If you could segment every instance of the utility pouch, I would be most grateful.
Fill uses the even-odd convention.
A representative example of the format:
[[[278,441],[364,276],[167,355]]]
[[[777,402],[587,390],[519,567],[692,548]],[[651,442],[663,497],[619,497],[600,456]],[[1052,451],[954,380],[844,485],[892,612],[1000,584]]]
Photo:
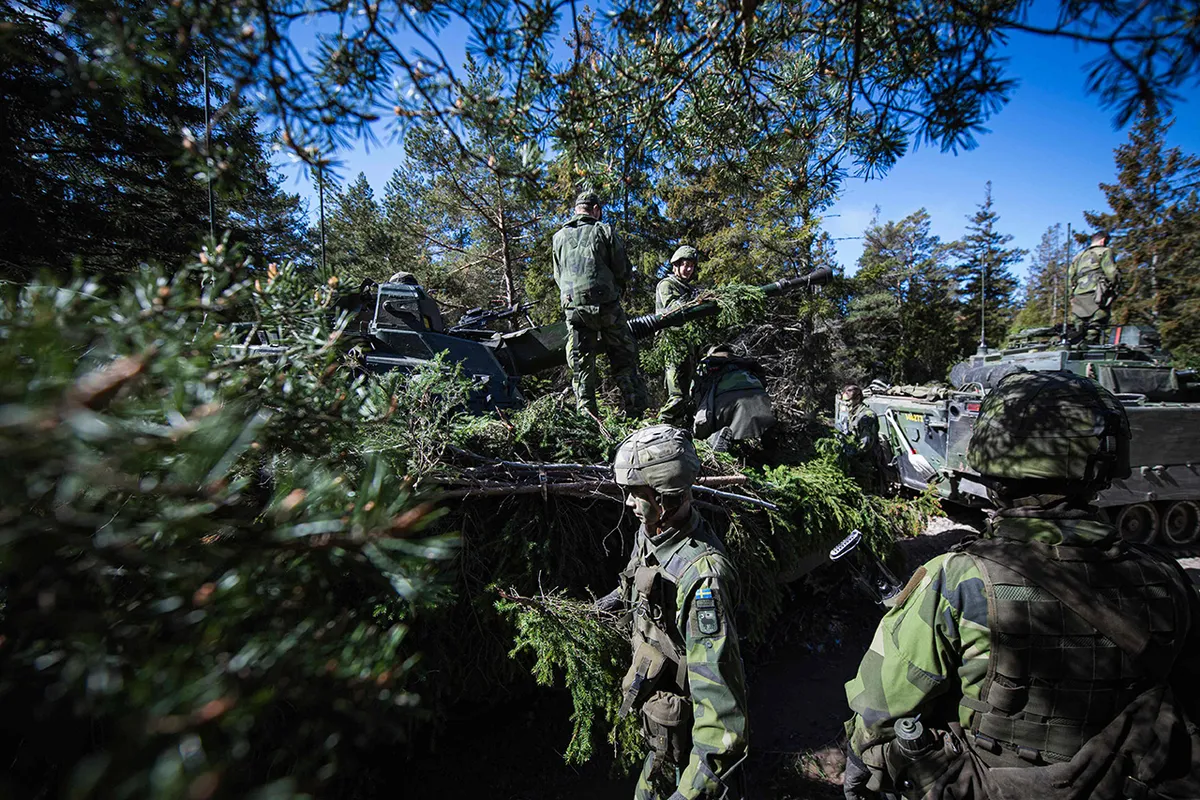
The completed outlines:
[[[622,682],[623,700],[619,712],[619,717],[623,718],[645,698],[653,688],[659,677],[666,659],[660,651],[648,642],[640,642],[634,652],[633,661]]]
[[[644,735],[657,763],[686,764],[691,750],[691,705],[688,698],[671,692],[660,691],[654,693],[643,705],[641,710]]]

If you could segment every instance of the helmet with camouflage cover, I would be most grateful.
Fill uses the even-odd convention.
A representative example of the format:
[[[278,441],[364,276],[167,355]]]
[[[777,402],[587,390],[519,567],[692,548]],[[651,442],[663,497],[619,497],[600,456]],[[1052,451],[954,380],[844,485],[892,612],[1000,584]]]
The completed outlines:
[[[1115,396],[1095,382],[1069,372],[1018,372],[1005,376],[983,400],[967,453],[967,463],[984,477],[998,482],[1036,482],[1049,484],[1065,493],[1095,490],[1130,474],[1129,451],[1130,431],[1126,413]]]
[[[665,424],[660,424],[644,428],[633,433],[622,442],[617,451],[613,467],[616,482],[623,487],[647,486],[660,495],[679,494],[690,488],[699,474],[701,465],[688,431]]]
[[[689,259],[699,263],[700,257],[699,251],[694,247],[690,245],[680,245],[670,258],[670,263],[673,264],[685,259]]]

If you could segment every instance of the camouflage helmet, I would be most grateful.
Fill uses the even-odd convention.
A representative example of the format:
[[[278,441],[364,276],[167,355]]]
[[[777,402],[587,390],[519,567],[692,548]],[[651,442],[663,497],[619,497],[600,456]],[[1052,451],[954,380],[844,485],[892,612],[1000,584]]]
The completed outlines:
[[[595,191],[589,189],[582,191],[576,196],[574,206],[581,206],[602,205],[602,202],[598,195]]]
[[[648,486],[660,495],[679,494],[691,487],[702,466],[693,445],[690,433],[683,429],[660,423],[635,431],[622,442],[615,455],[613,468],[616,482],[623,487]]]
[[[670,258],[670,263],[673,265],[682,260],[689,259],[698,263],[700,259],[699,251],[694,247],[690,245],[680,245]]]
[[[393,274],[388,280],[389,283],[397,283],[409,285],[419,285],[418,281],[412,273],[404,271],[400,271]]]
[[[1129,450],[1130,432],[1127,415],[1116,397],[1097,383],[1070,372],[1016,372],[1005,376],[983,401],[967,452],[967,464],[986,478],[1002,481],[1040,481],[1080,490],[1106,486],[1112,479],[1130,476]]]

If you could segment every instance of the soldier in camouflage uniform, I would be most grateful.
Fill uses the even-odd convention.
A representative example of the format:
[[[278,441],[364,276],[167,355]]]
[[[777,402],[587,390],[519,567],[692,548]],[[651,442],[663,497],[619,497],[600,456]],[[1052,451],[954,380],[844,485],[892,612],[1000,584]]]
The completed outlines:
[[[738,356],[729,345],[717,345],[708,350],[697,371],[693,399],[696,410],[693,428],[696,437],[705,438],[714,449],[721,452],[730,450],[735,443],[756,441],[768,451],[772,448],[776,421],[766,383],[765,371],[755,360]]]
[[[621,394],[625,414],[637,417],[647,406],[646,391],[638,371],[638,350],[618,298],[627,285],[630,269],[623,242],[610,225],[602,222],[602,207],[598,195],[585,191],[576,198],[574,215],[553,237],[553,275],[559,289],[568,329],[567,362],[572,371],[575,396],[580,410],[596,415],[596,354],[601,350],[607,354]]]
[[[857,468],[866,473],[863,477],[866,487],[876,489],[880,487],[883,461],[879,438],[879,420],[874,411],[864,403],[864,394],[859,386],[851,384],[844,387],[841,394],[845,415],[838,419],[837,430],[843,435],[845,452]]]
[[[741,797],[741,766],[747,754],[747,696],[734,619],[737,589],[736,576],[721,543],[692,506],[692,484],[701,468],[688,432],[663,424],[636,431],[619,446],[614,463],[615,480],[626,491],[626,503],[641,523],[627,570],[622,573],[620,587],[597,603],[602,609],[631,611],[633,659],[623,683],[621,714],[639,713],[650,749],[635,791],[635,800],[736,800]]]
[[[1091,244],[1074,259],[1069,269],[1069,281],[1071,289],[1071,312],[1076,328],[1085,335],[1089,342],[1098,342],[1102,328],[1109,322],[1111,307],[1119,288],[1119,276],[1112,250],[1108,245],[1109,238],[1107,232],[1097,232],[1092,236]]]
[[[845,437],[853,455],[873,455],[878,448],[879,434],[879,421],[874,411],[864,403],[863,391],[859,386],[851,384],[844,387],[841,394],[846,415],[839,420],[838,429]]]
[[[1179,565],[1147,548],[1126,544],[1088,502],[1112,480],[1129,475],[1129,426],[1123,409],[1115,397],[1097,384],[1070,373],[1018,372],[1005,377],[983,402],[966,457],[996,504],[986,535],[920,566],[883,618],[856,677],[845,686],[854,717],[846,724],[850,749],[844,783],[846,798],[1016,798],[1047,800],[1200,797],[1191,752],[1200,752],[1200,739],[1186,724],[1200,709],[1200,697],[1192,686],[1200,668],[1200,601]]]
[[[658,283],[656,290],[656,313],[662,315],[696,299],[697,291],[693,284],[698,272],[699,252],[691,245],[681,245],[671,257],[672,272]],[[691,381],[698,355],[696,344],[689,342],[689,350],[686,358],[681,361],[668,363],[665,369],[665,382],[668,398],[660,413],[665,422],[682,427],[688,426]]]

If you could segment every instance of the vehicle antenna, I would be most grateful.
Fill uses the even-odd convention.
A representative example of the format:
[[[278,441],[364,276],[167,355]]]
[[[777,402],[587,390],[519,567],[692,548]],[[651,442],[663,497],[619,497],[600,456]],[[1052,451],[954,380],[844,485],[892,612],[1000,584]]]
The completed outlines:
[[[326,251],[326,237],[324,203],[324,189],[323,166],[323,161],[318,155],[318,160],[317,164],[318,172],[319,208],[319,214],[321,253],[321,262],[322,274],[327,274]]]
[[[211,149],[210,90],[208,71],[208,59],[206,54],[203,58],[203,78],[204,92],[205,150],[206,158],[209,162],[207,172],[207,194],[209,218],[210,238],[215,240],[215,204],[211,169],[212,155]]]
[[[981,260],[981,280],[980,293],[981,311],[980,315],[981,329],[979,347],[979,352],[985,352],[987,349],[986,336],[986,281],[987,265],[986,260]]]
[[[1065,342],[1067,338],[1067,329],[1068,315],[1067,311],[1069,307],[1068,296],[1070,290],[1069,281],[1069,274],[1071,259],[1071,246],[1072,228],[1070,222],[1067,225],[1067,233],[1065,246],[1066,250],[1066,256],[1064,266],[1067,273],[1064,279],[1063,313],[1062,322],[1062,340]]]

